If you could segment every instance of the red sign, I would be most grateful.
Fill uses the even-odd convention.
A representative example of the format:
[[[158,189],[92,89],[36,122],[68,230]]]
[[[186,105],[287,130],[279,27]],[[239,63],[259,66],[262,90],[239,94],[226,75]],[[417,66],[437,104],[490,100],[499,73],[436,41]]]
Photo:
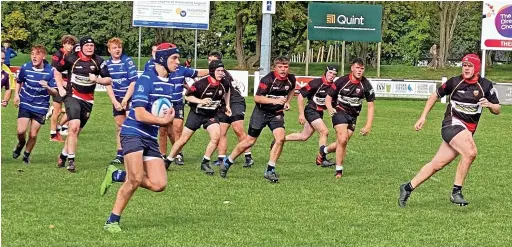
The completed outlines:
[[[491,39],[487,39],[489,40],[485,40],[484,44],[488,47],[501,47],[512,48],[512,40],[503,40]]]

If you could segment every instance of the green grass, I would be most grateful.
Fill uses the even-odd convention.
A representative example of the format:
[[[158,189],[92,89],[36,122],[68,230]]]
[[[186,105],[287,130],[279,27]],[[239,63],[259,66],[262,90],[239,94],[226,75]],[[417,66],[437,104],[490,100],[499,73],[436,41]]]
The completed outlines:
[[[186,165],[182,167],[173,166],[169,174],[167,191],[154,193],[141,189],[136,193],[123,215],[121,223],[124,233],[113,235],[103,231],[103,224],[110,212],[119,185],[115,183],[105,197],[98,196],[98,188],[104,175],[105,167],[115,154],[114,124],[111,114],[111,105],[105,93],[98,93],[91,119],[81,135],[77,156],[77,174],[71,174],[54,166],[62,145],[48,141],[49,135],[48,125],[44,126],[32,156],[33,163],[28,167],[10,156],[15,143],[16,112],[12,105],[2,109],[2,167],[2,246],[506,246],[512,241],[510,224],[512,203],[510,181],[510,144],[512,107],[503,106],[501,115],[495,116],[486,111],[483,115],[480,127],[475,137],[479,153],[464,187],[465,196],[471,203],[469,207],[462,208],[451,204],[448,199],[451,189],[456,165],[452,164],[437,174],[413,193],[405,210],[397,207],[398,185],[410,179],[435,153],[441,141],[440,124],[445,106],[439,103],[433,109],[424,130],[416,133],[411,129],[425,104],[421,101],[381,100],[376,101],[376,116],[371,136],[365,137],[356,134],[349,144],[344,177],[335,181],[333,168],[317,168],[314,163],[317,146],[317,134],[304,143],[287,143],[277,167],[281,177],[279,184],[268,183],[263,177],[263,171],[268,158],[271,133],[266,128],[252,151],[257,164],[251,169],[242,169],[240,159],[230,171],[228,179],[220,179],[217,167],[215,176],[209,177],[199,172],[199,163],[208,140],[205,130],[200,130],[184,149]],[[287,133],[301,130],[295,106],[286,116]],[[359,118],[357,129],[361,128],[366,120],[365,113]],[[248,117],[253,107],[253,99],[248,97]],[[234,144],[234,135],[230,132],[230,150]]]
[[[381,65],[381,78],[404,79],[440,80],[444,76],[451,77],[461,73],[461,67],[449,67],[442,69],[434,69],[425,67],[421,67],[402,65]],[[494,82],[498,82],[503,83],[508,82],[512,82],[512,78],[510,75],[510,71],[512,71],[512,64],[505,65],[496,65],[486,69],[486,77]],[[311,63],[309,66],[309,75],[318,76],[323,74],[326,66],[329,63]],[[305,63],[292,63],[290,67],[290,72],[299,75],[305,75]],[[21,65],[25,62],[29,61],[29,55],[25,54],[20,54],[11,60],[11,64],[17,66]],[[366,67],[365,76],[369,78],[377,78],[377,72],[376,68]],[[225,59],[224,62],[228,69],[237,69],[237,60]],[[207,59],[197,59],[197,68],[207,68]],[[149,57],[141,57],[141,64],[139,68],[142,70]],[[345,73],[348,73],[350,67],[345,65]],[[136,64],[137,62],[137,57],[133,57]],[[52,58],[48,55],[48,61]],[[250,73],[255,72],[252,69]]]

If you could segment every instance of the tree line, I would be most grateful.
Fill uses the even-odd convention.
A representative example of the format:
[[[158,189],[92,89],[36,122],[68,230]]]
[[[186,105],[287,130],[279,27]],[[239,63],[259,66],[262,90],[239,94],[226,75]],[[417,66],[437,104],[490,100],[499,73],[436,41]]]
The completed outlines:
[[[480,52],[480,35],[482,12],[482,2],[376,2],[372,1],[365,4],[379,4],[383,6],[382,35],[382,51],[381,55],[383,64],[415,64],[418,60],[430,58],[429,50],[435,43],[438,47],[439,67],[444,67],[449,59],[459,59],[465,54],[471,52]],[[75,1],[69,2],[44,1],[38,2],[20,1],[2,2],[2,39],[11,40],[13,47],[23,52],[28,52],[31,45],[37,43],[44,44],[49,51],[54,51],[59,48],[60,37],[65,34],[72,34],[79,37],[90,34],[98,44],[98,54],[107,55],[106,44],[111,37],[120,37],[124,42],[124,52],[131,56],[137,56],[138,40],[138,28],[132,26],[132,2]],[[198,42],[198,57],[205,57],[211,50],[219,51],[227,58],[237,60],[239,68],[258,67],[259,61],[261,37],[261,1],[215,1],[210,3],[210,30],[199,31]],[[307,29],[307,14],[308,2],[283,1],[277,3],[276,13],[272,18],[272,56],[297,54],[306,51]],[[194,55],[194,30],[174,29],[142,28],[142,56],[149,56],[153,44],[165,41],[174,43],[181,47],[184,55]],[[357,42],[347,42],[347,57],[376,58],[377,45],[373,43]],[[312,41],[311,46],[316,52],[322,46],[334,45],[336,41]],[[496,53],[489,52],[487,60],[491,62],[496,59]],[[499,60],[510,60],[510,53],[505,53],[505,58],[500,56]],[[350,2],[332,1],[338,3],[352,3]],[[375,59],[370,59],[371,63],[375,63]]]

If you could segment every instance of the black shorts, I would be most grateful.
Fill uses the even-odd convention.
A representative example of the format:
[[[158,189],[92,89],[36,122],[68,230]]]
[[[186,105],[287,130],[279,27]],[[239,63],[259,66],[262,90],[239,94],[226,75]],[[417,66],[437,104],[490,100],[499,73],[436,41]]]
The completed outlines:
[[[357,123],[357,117],[354,117],[349,115],[344,111],[337,109],[336,115],[335,113],[332,117],[333,128],[334,126],[341,124],[346,124],[348,125],[348,129],[352,131],[355,131],[356,121]]]
[[[148,137],[130,136],[120,136],[120,140],[123,151],[123,155],[126,155],[130,153],[137,152],[143,150],[143,157],[155,157],[162,158],[159,149],[159,145],[157,140]]]
[[[80,120],[80,128],[83,128],[86,124],[90,117],[91,112],[92,110],[93,104],[90,103],[82,100],[80,100],[68,95],[67,97],[66,95],[63,101],[65,105],[66,112],[68,119],[68,121],[76,119]]]
[[[63,98],[59,95],[61,94],[56,93],[58,94],[54,96],[52,96],[53,102],[58,103],[59,103],[59,104],[63,102]]]
[[[304,114],[307,121],[310,124],[314,121],[318,119],[323,119],[324,112],[322,111],[318,111],[309,107],[306,107],[304,110]]]
[[[272,131],[278,128],[285,128],[284,117],[284,113],[277,114],[265,112],[260,110],[256,105],[251,116],[249,126],[248,135],[255,138],[259,136],[263,128],[267,126],[269,127],[271,131]]]
[[[452,120],[444,120],[442,123],[441,135],[443,139],[446,143],[450,143],[451,140],[458,134],[464,130],[468,130],[474,136],[474,132],[467,128],[462,121]],[[475,129],[476,131],[476,126]]]
[[[35,121],[42,125],[44,125],[46,117],[46,115],[45,114],[41,114],[31,111],[27,109],[23,108],[20,107],[18,113],[18,118],[27,118]]]
[[[126,110],[123,109],[119,111],[114,107],[114,105],[112,106],[113,112],[113,116],[115,117],[121,115],[127,116],[126,115]],[[116,97],[116,99],[120,104],[123,100],[123,98]],[[131,105],[129,101],[127,105],[129,106]]]
[[[179,119],[183,120],[184,118],[184,104],[182,103],[178,104],[173,104],[173,108],[175,112],[175,119]]]
[[[240,120],[244,120],[246,108],[246,103],[244,102],[234,102],[230,104],[231,108],[231,116],[227,116],[225,113],[225,109],[221,110],[219,113],[219,122],[231,124],[232,123]]]
[[[195,131],[201,127],[201,125],[202,125],[204,129],[213,124],[218,124],[219,122],[218,118],[216,115],[218,114],[212,115],[205,115],[197,113],[192,110],[188,113],[187,120],[186,119],[185,127],[194,131]]]

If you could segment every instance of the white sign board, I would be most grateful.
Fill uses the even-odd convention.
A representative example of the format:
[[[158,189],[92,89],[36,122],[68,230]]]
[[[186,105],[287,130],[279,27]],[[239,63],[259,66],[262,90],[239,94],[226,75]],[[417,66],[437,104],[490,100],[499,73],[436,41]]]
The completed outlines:
[[[512,2],[509,0],[499,0],[497,1],[484,1],[483,4],[482,26],[481,41],[481,50],[512,50]]]
[[[133,26],[164,28],[195,29],[208,30],[209,28],[209,19],[210,1],[192,1],[183,0],[179,1],[133,1]]]
[[[276,12],[276,0],[263,0],[262,3],[262,14],[275,14]]]

